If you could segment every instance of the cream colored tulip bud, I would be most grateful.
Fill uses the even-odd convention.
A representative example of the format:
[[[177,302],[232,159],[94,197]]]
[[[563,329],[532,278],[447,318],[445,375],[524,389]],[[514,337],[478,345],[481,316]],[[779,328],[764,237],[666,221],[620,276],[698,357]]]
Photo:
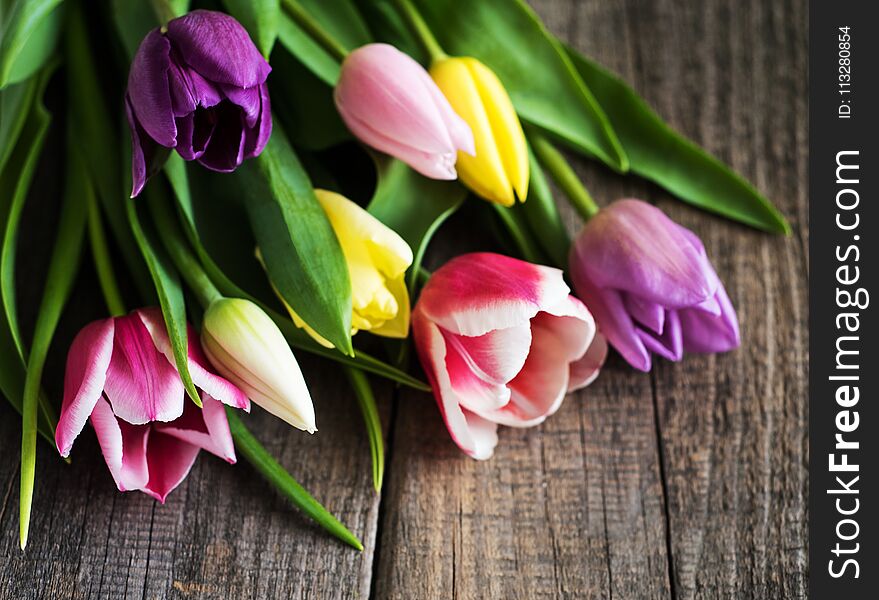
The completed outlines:
[[[201,340],[205,353],[218,372],[241,388],[253,402],[295,427],[312,433],[316,431],[314,408],[300,368],[284,336],[269,316],[252,301],[234,298],[222,298],[211,303],[204,316]]]

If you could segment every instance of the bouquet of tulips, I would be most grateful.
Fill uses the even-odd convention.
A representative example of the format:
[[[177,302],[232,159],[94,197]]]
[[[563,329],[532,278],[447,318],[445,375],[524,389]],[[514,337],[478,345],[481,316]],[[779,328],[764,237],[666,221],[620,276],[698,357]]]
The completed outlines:
[[[677,362],[685,352],[725,352],[740,344],[736,312],[699,239],[651,204],[629,198],[598,207],[565,158],[562,149],[651,180],[686,203],[770,232],[787,232],[784,218],[746,181],[670,128],[622,81],[552,36],[523,0],[192,0],[11,0],[0,11],[0,294],[0,390],[22,417],[20,509],[22,549],[26,543],[36,476],[36,448],[40,436],[67,459],[79,435],[95,435],[118,490],[139,490],[162,502],[186,476],[202,449],[232,464],[240,454],[309,516],[355,548],[361,543],[272,458],[245,425],[252,403],[303,432],[317,433],[313,400],[294,353],[311,352],[337,363],[350,380],[370,438],[376,489],[382,484],[382,435],[367,374],[432,393],[454,443],[473,459],[489,459],[498,441],[498,425],[530,428],[556,413],[566,394],[595,380],[611,345],[633,368],[648,371],[653,355]],[[34,274],[44,289],[32,335],[26,340],[19,322],[15,281],[19,224],[30,188],[49,135],[63,143],[63,196],[48,272]],[[44,393],[44,362],[82,262],[97,274],[107,317],[81,326],[68,351],[62,399]],[[430,274],[421,264],[434,233],[465,202],[491,226],[506,254],[480,252],[457,255]],[[586,222],[572,242],[559,214],[550,179]],[[361,349],[371,336],[389,338],[368,354]],[[408,359],[411,338],[420,364]]]

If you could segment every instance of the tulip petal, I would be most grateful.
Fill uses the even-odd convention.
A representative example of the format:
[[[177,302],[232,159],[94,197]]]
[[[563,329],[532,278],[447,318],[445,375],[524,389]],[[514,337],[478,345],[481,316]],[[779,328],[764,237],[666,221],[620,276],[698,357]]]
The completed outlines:
[[[207,394],[225,404],[246,411],[250,411],[250,402],[244,392],[226,379],[212,372],[209,368],[209,362],[200,346],[197,332],[187,324],[188,367],[194,384]],[[155,347],[165,358],[170,365],[176,369],[176,363],[165,323],[160,308],[150,307],[135,311],[148,332]]]
[[[454,111],[449,102],[426,71],[419,69],[418,76],[422,81],[424,88],[430,96],[448,130],[454,149],[475,157],[476,151],[474,137],[469,125]]]
[[[380,325],[369,330],[372,334],[390,338],[405,339],[409,333],[410,317],[411,309],[408,289],[405,279],[402,275],[396,278],[388,279],[385,283],[390,294],[395,298],[398,308],[394,317],[384,322]]]
[[[176,128],[169,86],[170,52],[170,44],[157,28],[146,35],[133,59],[129,73],[127,94],[134,112],[140,125],[155,142],[166,147],[174,147],[176,143]]]
[[[598,375],[605,362],[608,351],[608,346],[606,338],[597,331],[587,351],[581,358],[570,365],[570,377],[568,387],[568,392],[572,392],[582,388],[592,383]]]
[[[143,129],[137,120],[130,103],[130,99],[126,95],[125,104],[126,115],[129,125],[132,143],[132,187],[131,198],[135,197],[140,194],[148,178],[155,174],[162,166],[163,161],[157,160],[161,154],[159,145],[155,143]]]
[[[504,407],[490,413],[479,412],[483,417],[501,424],[516,427],[528,427],[537,425],[559,409],[569,388],[571,363],[582,358],[593,338],[596,329],[591,319],[585,320],[577,316],[556,316],[542,311],[531,320],[531,331],[533,339],[530,352],[522,369],[509,385],[512,392],[510,402]]]
[[[679,361],[683,355],[683,336],[680,318],[677,310],[670,310],[666,312],[665,326],[661,335],[656,335],[649,331],[638,329],[637,334],[648,350],[657,354],[671,361]]]
[[[652,331],[660,336],[665,326],[665,308],[658,304],[646,300],[632,294],[627,293],[623,295],[624,303],[632,318],[640,325]]]
[[[233,441],[223,405],[208,395],[202,394],[203,409],[199,409],[193,402],[186,403],[183,415],[178,419],[168,424],[158,423],[154,424],[154,430],[176,438],[213,454],[232,464],[236,463],[236,458]]]
[[[638,200],[619,200],[602,210],[585,225],[574,246],[575,262],[598,287],[621,290],[667,308],[683,308],[697,304],[714,295],[719,281],[704,253],[704,249],[692,243],[695,236],[669,219],[660,209]]]
[[[480,336],[497,329],[505,329],[526,323],[540,311],[559,304],[568,296],[570,290],[564,281],[561,271],[493,253],[472,253],[456,257],[434,273],[423,290],[419,306],[427,318],[451,333],[468,336]]]
[[[461,358],[475,375],[487,383],[501,385],[508,383],[520,372],[528,357],[532,342],[531,326],[526,323],[521,325],[492,331],[480,336],[461,336],[444,332],[444,337],[448,348],[453,349]]]
[[[715,298],[720,308],[720,314],[716,316],[705,311],[694,309],[685,309],[680,311],[681,324],[684,332],[683,346],[687,352],[726,352],[738,347],[741,341],[738,323],[735,311],[724,287],[720,285]]]
[[[490,458],[497,443],[497,425],[460,406],[460,396],[453,387],[447,365],[446,345],[439,328],[416,311],[413,320],[413,333],[420,358],[433,389],[440,410],[453,441],[466,453],[475,459],[484,460]]]
[[[225,102],[209,110],[213,111],[210,117],[216,124],[210,139],[204,152],[197,160],[202,165],[212,170],[220,172],[232,172],[243,162],[246,137],[243,115],[238,107],[228,102]]]
[[[259,52],[242,25],[232,17],[220,12],[204,10],[194,10],[183,16],[170,21],[167,26],[167,36],[184,62],[211,81],[245,88],[254,87],[264,82],[272,69]]]
[[[62,408],[55,434],[56,444],[61,456],[65,457],[69,456],[73,443],[82,430],[102,394],[113,349],[114,325],[113,319],[103,319],[89,324],[79,332],[72,343],[67,357]]]
[[[260,154],[265,147],[271,134],[273,124],[272,123],[271,106],[267,83],[260,84],[260,112],[255,126],[248,129],[245,134],[245,138],[244,158],[251,158]]]
[[[147,452],[147,458],[149,473],[149,480],[140,490],[164,504],[169,493],[178,487],[188,474],[192,467],[199,453],[198,447],[172,436],[153,431],[150,436]]]
[[[182,382],[176,370],[156,348],[148,331],[136,313],[115,319],[115,331],[113,352],[107,373],[105,393],[113,408],[113,412],[121,419],[132,424],[142,424],[154,421],[171,421],[181,416],[184,404],[184,390]]]
[[[222,91],[228,100],[237,106],[242,110],[245,117],[245,123],[247,128],[254,128],[260,115],[261,105],[261,90],[262,86],[249,88],[243,88],[227,85],[222,87]]]
[[[133,425],[118,419],[105,398],[99,398],[91,415],[91,422],[94,428],[106,463],[117,486],[120,491],[138,490],[144,487],[149,479],[149,471],[147,461],[147,447],[150,431],[150,425]]]
[[[578,296],[588,304],[599,329],[613,346],[631,366],[642,371],[649,371],[651,367],[651,357],[638,334],[638,330],[626,308],[621,294],[617,290],[599,288],[590,278],[585,269],[572,268],[571,273]]]
[[[434,63],[430,70],[431,76],[448,99],[454,111],[469,125],[474,139],[475,156],[459,153],[456,165],[459,176],[465,184],[481,196],[507,206],[512,206],[515,202],[514,190],[506,172],[503,160],[494,136],[486,102],[491,102],[491,98],[483,98],[466,59],[446,59]]]
[[[216,124],[207,116],[205,111],[199,111],[176,119],[178,130],[178,142],[176,150],[184,160],[195,160],[203,156],[213,134]]]

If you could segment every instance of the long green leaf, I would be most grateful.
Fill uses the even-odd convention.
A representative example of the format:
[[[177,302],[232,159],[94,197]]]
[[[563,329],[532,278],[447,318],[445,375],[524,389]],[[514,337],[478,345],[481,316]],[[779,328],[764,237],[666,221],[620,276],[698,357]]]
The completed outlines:
[[[349,368],[345,370],[356,396],[365,424],[370,446],[374,491],[381,492],[384,470],[384,448],[382,428],[373,392],[366,376],[361,370]]]
[[[483,62],[496,73],[506,88],[520,117],[574,146],[593,154],[617,171],[626,171],[628,167],[626,155],[601,107],[578,75],[559,42],[549,33],[534,12],[521,0],[415,0],[418,8],[445,51],[453,55],[472,56]],[[380,28],[394,43],[405,44],[411,39],[407,32],[400,32],[393,9],[382,6],[391,0],[376,0],[371,15],[381,23],[374,28]]]
[[[52,27],[57,25],[48,24],[48,31],[45,23],[62,0],[12,0],[3,4],[4,12],[0,28],[0,89],[13,81],[13,75],[23,78],[39,69],[53,50],[39,47],[42,43],[55,45],[50,34]],[[30,48],[26,47],[33,36],[37,36],[37,46]],[[23,58],[28,64],[16,64]]]
[[[129,198],[126,202],[129,225],[151,274],[162,312],[178,372],[188,394],[195,404],[201,407],[201,400],[189,373],[188,362],[188,347],[185,302],[179,276],[158,244],[154,243],[143,229],[137,211],[136,200]],[[154,185],[146,190],[147,198],[156,193]]]
[[[69,149],[68,156],[67,180],[64,203],[60,217],[58,234],[50,261],[43,295],[36,322],[31,352],[29,356],[25,383],[22,416],[21,478],[20,491],[20,543],[23,550],[27,543],[35,478],[38,407],[43,368],[62,310],[68,299],[78,272],[86,222],[86,194],[90,193],[84,170],[75,151]]]
[[[0,249],[0,293],[6,319],[18,354],[23,360],[26,355],[20,332],[15,291],[15,268],[19,221],[50,123],[51,116],[42,104],[42,95],[53,69],[46,69],[40,76],[40,82],[26,121],[21,133],[19,146],[9,162],[0,179],[0,219],[5,231]]]
[[[630,159],[632,171],[658,184],[686,202],[698,207],[763,230],[778,233],[790,233],[790,227],[780,212],[742,177],[694,143],[676,132],[666,123],[628,86],[608,71],[572,49],[567,50],[577,70],[601,103],[614,126]]]
[[[363,550],[363,545],[351,532],[319,503],[270,455],[245,426],[234,409],[227,408],[227,415],[232,435],[237,449],[259,472],[263,477],[307,515],[327,531],[342,541],[358,550]]]
[[[280,0],[223,0],[223,4],[228,12],[233,16],[246,28],[257,47],[264,56],[268,58],[277,37],[280,18]]]
[[[408,276],[410,292],[414,292],[414,283],[430,240],[443,222],[460,207],[467,195],[466,189],[456,183],[425,178],[400,161],[378,155],[377,159],[378,183],[373,197],[368,207],[370,213],[403,237],[413,250],[414,260]]]
[[[69,121],[93,183],[114,239],[141,297],[152,302],[154,295],[148,271],[128,228],[124,199],[127,195],[122,182],[123,165],[120,159],[120,137],[113,127],[115,120],[107,117],[112,114],[120,114],[119,110],[110,111],[103,95],[96,66],[103,63],[97,60],[90,46],[89,37],[81,7],[82,1],[69,5],[66,33],[66,61],[69,107]],[[122,109],[120,98],[116,108]],[[129,4],[147,4],[139,2],[129,2]]]
[[[165,166],[165,172],[174,191],[186,236],[211,280],[225,296],[245,298],[259,305],[276,323],[289,343],[293,347],[340,363],[344,365],[363,370],[421,391],[430,391],[430,387],[425,383],[386,363],[365,353],[355,349],[353,357],[344,355],[334,349],[327,348],[317,343],[303,331],[297,328],[287,315],[283,315],[252,294],[247,292],[234,282],[218,264],[203,242],[201,233],[206,227],[199,221],[199,213],[193,203],[194,199],[191,193],[185,163],[173,154]],[[218,197],[210,197],[211,202],[222,200]]]
[[[350,0],[334,0],[330,2],[323,0],[298,0],[303,8],[337,41],[345,48],[351,50],[372,41],[372,37],[360,13]],[[321,47],[286,14],[282,14],[279,24],[278,38],[280,43],[318,77],[330,86],[334,86],[338,79],[340,67],[338,60]]]
[[[0,91],[0,174],[3,170],[13,150],[27,118],[30,112],[29,108],[40,82],[40,77],[35,77],[26,81],[10,86]]]
[[[281,296],[311,327],[343,353],[350,355],[353,351],[351,340],[352,294],[347,264],[338,241],[326,215],[316,197],[310,181],[280,128],[276,126],[269,142],[260,156],[241,167],[246,183],[246,208],[270,278]]]
[[[555,266],[563,269],[567,267],[568,255],[571,241],[557,208],[549,185],[543,171],[533,153],[529,151],[529,158],[531,175],[528,196],[528,201],[509,209],[513,212],[521,215],[521,222],[526,224],[543,250],[550,258]]]

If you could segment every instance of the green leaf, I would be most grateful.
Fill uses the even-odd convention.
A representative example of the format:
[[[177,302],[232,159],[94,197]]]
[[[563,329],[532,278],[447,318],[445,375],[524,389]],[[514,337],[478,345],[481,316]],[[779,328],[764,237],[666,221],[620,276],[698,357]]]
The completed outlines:
[[[268,57],[277,38],[280,18],[280,0],[223,0],[223,4],[228,12],[234,17],[246,28],[257,47],[264,56]]]
[[[571,241],[560,215],[549,185],[543,171],[529,147],[530,179],[528,201],[509,209],[514,213],[520,215],[520,221],[526,224],[541,247],[556,267],[566,269]]]
[[[122,182],[123,165],[120,161],[120,135],[112,128],[114,120],[107,115],[120,114],[119,110],[110,111],[104,98],[95,65],[99,63],[91,49],[80,2],[75,2],[68,11],[66,34],[66,62],[69,106],[68,119],[94,186],[115,242],[141,297],[151,302],[154,295],[149,274],[129,231],[124,199],[128,196]],[[148,4],[144,2],[125,2],[132,5]]]
[[[126,202],[129,225],[151,274],[162,312],[178,372],[188,394],[196,405],[201,406],[201,400],[189,373],[188,362],[188,348],[186,315],[184,295],[178,275],[167,256],[143,229],[137,213],[136,199],[128,198]],[[154,185],[145,189],[149,202],[154,201],[153,196],[157,193]]]
[[[452,55],[476,57],[494,71],[507,89],[520,118],[550,132],[569,144],[591,153],[618,171],[627,171],[628,165],[626,155],[601,107],[577,74],[559,42],[549,33],[534,12],[521,0],[416,0],[418,8],[445,51]],[[382,26],[388,32],[394,24],[386,20]],[[398,39],[403,43],[410,37],[399,34]],[[379,10],[375,14],[389,14],[390,10]]]
[[[351,135],[338,113],[333,98],[333,89],[323,80],[319,78],[301,62],[283,47],[277,47],[272,54],[272,62],[273,74],[270,80],[274,114],[280,118],[293,146],[310,150],[322,150],[351,139]]]
[[[225,185],[225,189],[196,188],[198,193],[192,195],[186,165],[177,155],[172,155],[165,167],[165,172],[175,194],[185,234],[209,277],[225,296],[245,298],[259,305],[276,323],[292,347],[383,377],[422,391],[431,391],[427,384],[380,360],[355,349],[353,357],[343,355],[339,351],[322,346],[293,324],[289,317],[271,308],[268,304],[252,293],[248,293],[230,278],[227,270],[219,265],[215,259],[216,253],[223,250],[223,241],[240,234],[241,227],[237,224],[236,217],[223,196],[238,194],[234,186]],[[250,272],[263,273],[251,255],[245,266]],[[215,238],[216,242],[210,248],[206,247],[205,238]],[[210,220],[210,215],[221,212],[224,218]],[[274,297],[269,288],[267,297]],[[236,247],[238,243],[233,241],[232,246]],[[200,168],[193,168],[196,173]]]
[[[27,41],[19,54],[12,67],[7,81],[7,85],[23,81],[31,77],[50,60],[56,48],[64,15],[63,5],[55,8],[40,24]]]
[[[347,368],[346,373],[356,396],[366,427],[370,446],[374,488],[376,492],[381,492],[384,470],[384,449],[382,428],[374,396],[367,377],[363,372],[357,369]]]
[[[721,162],[675,131],[666,123],[628,86],[605,69],[572,49],[567,50],[576,68],[606,110],[630,158],[632,171],[656,183],[686,202],[703,209],[769,232],[790,233],[790,227],[779,211],[743,178]]]
[[[414,292],[414,284],[430,240],[443,222],[460,207],[467,195],[466,189],[454,182],[429,179],[420,175],[400,161],[376,155],[378,182],[374,195],[367,209],[370,213],[399,234],[411,247],[414,257],[408,276],[410,293]]]
[[[280,128],[276,126],[267,146],[259,157],[246,163],[241,169],[246,181],[246,206],[254,233],[270,278],[278,292],[305,322],[342,352],[349,355],[353,352],[351,340],[352,294],[348,268],[340,245],[326,215],[316,197],[308,177]]]
[[[3,5],[2,23],[0,21],[0,89],[15,81],[12,76],[25,77],[39,69],[48,57],[54,47],[52,32],[54,28],[57,35],[57,23],[44,24],[62,0],[7,0]],[[28,42],[34,37],[34,45],[28,48]]]
[[[15,290],[15,269],[19,222],[24,205],[46,136],[51,118],[41,101],[45,87],[54,69],[48,68],[41,75],[32,106],[21,132],[19,143],[0,179],[0,219],[5,219],[3,224],[4,234],[0,251],[0,291],[5,317],[9,326],[13,342],[19,356],[23,361],[26,355],[19,328]]]
[[[5,165],[16,146],[18,138],[30,112],[30,107],[38,87],[40,78],[36,77],[27,81],[12,85],[0,91],[0,173],[3,173]]]
[[[28,361],[23,398],[20,501],[20,543],[23,550],[27,543],[35,478],[38,408],[43,367],[63,308],[68,299],[78,272],[86,222],[86,194],[91,193],[84,170],[74,149],[69,149],[65,196],[59,223],[59,230],[50,261],[43,295],[36,321],[31,352]]]
[[[334,0],[330,3],[323,0],[298,0],[302,6],[315,21],[346,49],[351,50],[371,42],[371,35],[360,13],[350,0]],[[286,14],[282,14],[278,35],[280,43],[318,77],[330,86],[334,86],[338,79],[340,67],[339,62],[316,42],[291,18]]]
[[[130,0],[111,0],[111,10],[117,33],[123,44],[129,60],[134,56],[141,42],[149,31],[158,26],[157,18],[149,0],[134,1]]]
[[[241,421],[236,410],[227,407],[226,411],[232,435],[237,449],[271,485],[328,532],[342,541],[358,550],[363,550],[363,544],[340,522],[309,494],[266,450],[256,439]]]

